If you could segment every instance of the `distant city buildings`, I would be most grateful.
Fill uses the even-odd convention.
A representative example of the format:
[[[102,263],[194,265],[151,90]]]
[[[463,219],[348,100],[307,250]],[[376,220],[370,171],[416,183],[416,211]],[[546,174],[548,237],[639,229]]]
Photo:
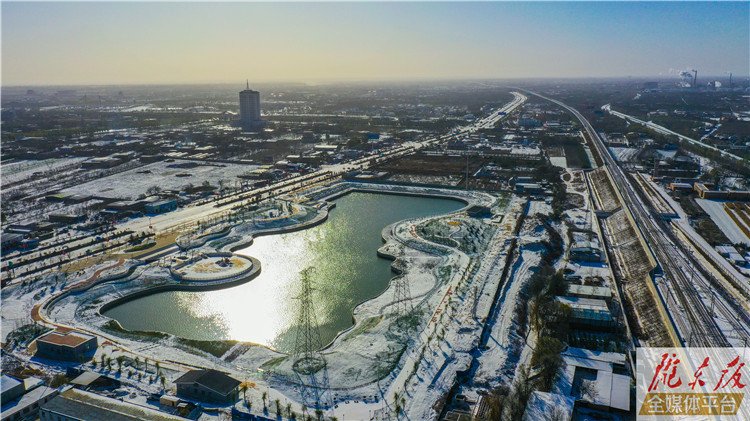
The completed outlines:
[[[260,107],[260,92],[249,89],[249,80],[246,89],[239,92],[240,112],[240,116],[239,125],[245,130],[252,130],[257,129],[263,126],[265,122],[261,120]]]

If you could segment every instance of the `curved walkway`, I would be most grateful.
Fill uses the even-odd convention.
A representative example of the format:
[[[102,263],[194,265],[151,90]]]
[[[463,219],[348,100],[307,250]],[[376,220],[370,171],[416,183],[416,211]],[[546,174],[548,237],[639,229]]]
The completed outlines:
[[[73,285],[70,285],[60,292],[74,288],[85,287],[97,280],[102,273],[108,270],[121,266],[126,261],[123,259],[119,259],[116,263],[112,265],[98,270],[90,277],[86,280]],[[43,321],[52,325],[59,327],[59,325],[49,322],[43,319],[40,315],[39,310],[44,304],[47,300],[41,303],[34,306],[31,311],[31,317],[33,321],[38,322]]]

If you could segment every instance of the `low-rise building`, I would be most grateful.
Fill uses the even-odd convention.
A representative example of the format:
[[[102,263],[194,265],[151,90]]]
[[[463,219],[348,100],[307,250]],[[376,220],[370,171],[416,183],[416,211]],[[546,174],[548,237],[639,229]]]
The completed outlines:
[[[556,299],[558,303],[570,309],[570,319],[571,325],[585,326],[592,327],[604,328],[604,329],[613,327],[615,323],[606,301],[598,299],[594,299],[574,297],[568,297],[558,296]]]
[[[689,191],[693,190],[693,183],[674,182],[670,184],[670,189],[673,191]]]
[[[721,245],[715,247],[716,251],[723,257],[730,261],[732,263],[738,266],[745,266],[746,262],[745,258],[736,250],[736,248],[730,245]]]
[[[489,207],[477,205],[475,205],[466,210],[467,215],[471,217],[480,218],[487,217],[492,215],[491,209]]]
[[[120,159],[109,157],[100,157],[98,158],[92,158],[85,161],[81,163],[81,168],[88,169],[94,169],[111,168],[116,166],[124,162]]]
[[[61,393],[41,407],[40,416],[41,421],[140,421],[144,420],[159,421],[182,421],[186,419],[146,407],[110,398],[86,391],[71,388]]]
[[[151,215],[163,213],[172,211],[177,208],[177,199],[171,199],[169,200],[163,200],[150,203],[145,205],[145,210],[146,214],[151,214]]]
[[[337,152],[340,148],[340,145],[328,144],[317,144],[314,146],[314,150],[317,151],[333,153]]]
[[[121,386],[121,382],[117,379],[113,378],[91,371],[85,371],[69,382],[75,388],[86,390],[111,390],[119,388]]]
[[[82,358],[87,359],[91,357],[98,346],[98,342],[96,337],[72,329],[62,328],[58,329],[36,340],[36,355],[43,358],[71,361],[80,361]]]
[[[706,183],[695,183],[694,188],[698,193],[699,197],[704,199],[723,200],[750,201],[750,191],[728,190],[711,190]]]
[[[64,224],[74,224],[85,221],[86,218],[85,215],[65,214],[51,214],[47,217],[49,221],[52,222]]]
[[[540,193],[544,191],[540,184],[536,183],[520,183],[520,182],[515,184],[515,188],[516,192],[525,193]]]
[[[592,247],[590,243],[585,242],[575,244],[569,250],[568,256],[570,261],[596,262],[600,262],[602,259],[602,254],[600,249]]]
[[[233,378],[222,372],[211,369],[204,370],[191,370],[186,373],[175,381],[177,388],[177,395],[184,398],[220,404],[232,404],[238,400],[238,388],[241,382]]]
[[[574,297],[604,300],[609,304],[612,297],[612,290],[608,287],[601,287],[586,285],[572,284],[568,286],[568,295]]]
[[[594,351],[571,347],[562,352],[563,361],[562,368],[557,381],[552,389],[552,393],[575,398],[577,402],[585,403],[590,406],[610,412],[622,411],[623,413],[630,410],[631,384],[630,377],[627,373],[627,358],[625,354]]]
[[[33,419],[38,419],[40,406],[58,395],[59,391],[55,388],[44,386],[44,381],[33,377],[30,377],[22,381],[3,374],[1,383],[2,390],[0,419],[10,421]]]
[[[22,381],[10,376],[3,374],[0,378],[0,391],[1,389],[0,400],[3,402],[8,402],[14,400],[25,392],[24,384]]]
[[[3,250],[11,250],[19,247],[21,242],[24,238],[23,234],[13,233],[2,233],[1,238],[1,246]]]
[[[597,410],[607,414],[626,414],[630,411],[631,385],[631,378],[628,374],[626,354],[601,352],[569,347],[561,353],[563,363],[550,392],[533,392],[528,402],[523,421],[534,421],[542,419],[551,419],[570,420],[579,407]]]

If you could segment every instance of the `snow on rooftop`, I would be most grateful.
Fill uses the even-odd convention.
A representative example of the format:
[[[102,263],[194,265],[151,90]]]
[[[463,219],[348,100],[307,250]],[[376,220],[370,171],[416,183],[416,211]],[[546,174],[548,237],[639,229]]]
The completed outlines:
[[[598,299],[594,299],[575,297],[567,297],[559,296],[555,298],[562,304],[578,309],[588,310],[603,311],[609,311],[606,301]]]
[[[612,379],[612,383],[610,399],[610,406],[619,409],[626,411],[630,409],[630,386],[631,384],[630,377],[623,375],[613,374]]]
[[[625,365],[627,355],[618,353],[593,351],[579,348],[569,348],[562,353],[564,363],[564,367],[559,374],[558,378],[552,389],[556,393],[567,397],[574,395],[573,384],[576,372],[579,368],[592,370],[596,371],[594,403],[605,406],[629,411],[630,403],[630,376],[613,373],[613,365]]]

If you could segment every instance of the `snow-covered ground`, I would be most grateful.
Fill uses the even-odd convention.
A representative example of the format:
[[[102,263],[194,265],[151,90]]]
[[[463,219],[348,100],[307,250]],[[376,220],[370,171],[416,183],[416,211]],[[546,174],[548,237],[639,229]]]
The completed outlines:
[[[79,164],[88,158],[53,158],[55,159],[37,160],[25,160],[8,163],[4,163],[0,171],[2,175],[2,183],[5,185],[18,182],[30,178],[35,173],[41,173],[52,172],[70,166]]]
[[[552,165],[563,168],[567,168],[567,162],[566,157],[562,156],[563,157],[551,157],[549,158]]]
[[[228,186],[235,186],[239,180],[237,176],[247,173],[259,167],[255,165],[195,162],[201,165],[191,168],[177,168],[168,166],[184,164],[195,161],[176,160],[172,162],[157,162],[123,172],[116,175],[95,180],[63,190],[63,192],[85,195],[91,195],[93,191],[97,196],[128,199],[132,200],[145,193],[150,187],[155,186],[163,190],[179,190],[188,185],[200,186],[206,181],[215,187],[219,186],[220,180]]]
[[[609,147],[608,149],[611,151],[615,158],[619,162],[631,162],[640,150],[636,148],[618,147]]]
[[[375,412],[391,419],[397,405],[404,407],[413,419],[430,419],[436,416],[433,406],[452,386],[458,371],[467,368],[481,331],[479,322],[487,317],[507,254],[511,232],[523,207],[520,199],[514,198],[509,206],[502,200],[484,193],[395,186],[344,184],[333,187],[334,191],[311,192],[324,197],[356,188],[430,195],[460,196],[472,204],[494,206],[493,213],[505,215],[499,225],[493,225],[489,219],[475,219],[460,215],[403,221],[386,228],[382,234],[386,242],[380,252],[395,257],[394,266],[403,271],[384,293],[359,305],[354,311],[355,326],[339,335],[325,351],[330,383],[337,388],[326,393],[325,400],[334,406],[333,415],[350,419],[369,419]],[[98,355],[148,358],[160,362],[168,384],[189,367],[213,367],[229,372],[239,379],[253,381],[259,390],[269,390],[269,399],[295,403],[295,411],[299,413],[300,391],[297,376],[291,374],[291,359],[266,347],[242,343],[236,345],[220,358],[187,347],[173,336],[146,338],[114,332],[99,312],[103,304],[146,287],[176,283],[167,268],[151,265],[137,267],[132,275],[119,280],[99,284],[61,299],[42,312],[44,319],[93,333],[102,338]],[[3,297],[3,331],[8,333],[24,321],[33,305],[45,301],[65,287],[88,280],[96,272],[93,267],[71,275],[68,279],[45,287],[13,285]],[[293,224],[312,224],[320,217],[310,213],[317,208],[322,216],[328,207],[299,205],[286,222],[277,218],[240,223],[225,236],[204,243],[196,251],[226,250],[238,244],[227,240],[235,236],[252,236],[256,230],[275,230]],[[419,226],[430,221],[446,221],[454,238],[466,252],[427,240],[417,235]],[[413,299],[409,302],[395,303],[394,286],[400,282],[408,284]],[[131,380],[138,389],[157,391],[160,387],[144,378],[137,380]],[[127,261],[123,266],[102,273],[101,277],[125,272],[137,262]],[[403,320],[405,304],[417,310]],[[549,212],[549,205],[535,205],[534,211]],[[255,392],[255,413],[260,405]],[[510,317],[503,316],[503,323],[511,323]],[[19,347],[16,352],[24,354],[25,350]]]
[[[724,209],[724,202],[704,199],[696,199],[696,203],[709,215],[723,233],[725,234],[732,244],[740,243],[741,242],[750,245],[750,238],[742,232],[735,222]]]

